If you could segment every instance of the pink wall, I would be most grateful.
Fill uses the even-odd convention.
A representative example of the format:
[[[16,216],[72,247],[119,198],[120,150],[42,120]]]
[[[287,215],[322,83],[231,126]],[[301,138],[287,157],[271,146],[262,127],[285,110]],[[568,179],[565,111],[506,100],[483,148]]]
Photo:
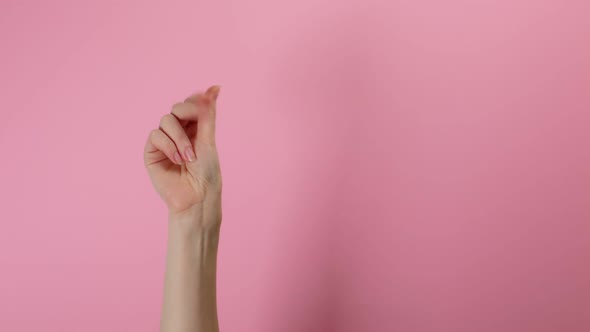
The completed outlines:
[[[239,1],[36,1],[3,0],[0,4],[0,286],[0,331],[156,331],[158,327],[165,254],[166,210],[150,185],[141,160],[146,135],[173,103],[213,83],[221,84],[218,134],[224,180],[224,221],[219,260],[219,311],[223,331],[406,331],[590,331],[590,4],[586,1],[543,0]]]

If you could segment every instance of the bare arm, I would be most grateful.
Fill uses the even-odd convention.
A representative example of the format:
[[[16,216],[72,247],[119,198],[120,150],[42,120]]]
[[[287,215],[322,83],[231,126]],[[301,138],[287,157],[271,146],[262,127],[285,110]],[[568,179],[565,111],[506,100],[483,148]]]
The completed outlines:
[[[201,215],[200,211],[194,211],[180,217],[171,216],[169,221],[167,262],[161,327],[161,331],[212,331],[219,331],[218,324],[216,302],[216,272],[217,250],[219,235],[219,228],[203,229],[199,226]]]
[[[154,186],[169,208],[168,235],[168,245],[161,326],[163,332],[189,331],[194,332],[219,332],[216,301],[216,276],[217,256],[221,219],[221,177],[215,142],[215,124],[216,102],[220,88],[213,86],[205,92],[191,96],[182,103],[175,104],[170,114],[163,116],[158,129],[152,131],[145,148],[144,160]]]

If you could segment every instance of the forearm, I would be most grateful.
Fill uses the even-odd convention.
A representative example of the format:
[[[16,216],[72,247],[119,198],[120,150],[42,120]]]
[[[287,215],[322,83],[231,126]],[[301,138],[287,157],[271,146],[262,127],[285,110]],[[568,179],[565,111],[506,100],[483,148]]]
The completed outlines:
[[[219,331],[218,324],[216,301],[216,275],[217,253],[219,237],[219,225],[212,227],[206,227],[202,226],[205,222],[199,219],[204,217],[200,210],[180,217],[170,216],[168,232],[168,248],[161,327],[162,332],[190,331],[195,332],[215,332]]]
[[[161,325],[161,332],[218,332],[218,325],[216,295],[216,275],[217,253],[222,212],[221,203],[222,180],[217,150],[215,144],[215,130],[216,102],[219,92],[220,86],[211,86],[206,92],[193,94],[181,103],[174,104],[171,111],[161,117],[159,127],[150,132],[144,150],[144,163],[155,189],[167,205],[169,213],[168,244]]]

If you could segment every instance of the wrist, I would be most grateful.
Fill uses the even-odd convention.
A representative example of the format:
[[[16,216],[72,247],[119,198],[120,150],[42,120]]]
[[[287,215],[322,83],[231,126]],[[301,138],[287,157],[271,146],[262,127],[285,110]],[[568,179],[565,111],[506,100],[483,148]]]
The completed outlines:
[[[183,252],[196,259],[203,259],[209,256],[208,261],[217,256],[217,251],[219,240],[220,228],[220,224],[208,222],[202,219],[202,214],[196,213],[189,213],[180,215],[175,214],[171,214],[169,218],[168,231],[168,244],[170,252]]]
[[[177,229],[179,231],[195,233],[194,232],[213,235],[218,235],[221,222],[221,201],[216,199],[217,200],[205,201],[195,204],[188,208],[182,211],[175,211],[169,210],[169,227]]]

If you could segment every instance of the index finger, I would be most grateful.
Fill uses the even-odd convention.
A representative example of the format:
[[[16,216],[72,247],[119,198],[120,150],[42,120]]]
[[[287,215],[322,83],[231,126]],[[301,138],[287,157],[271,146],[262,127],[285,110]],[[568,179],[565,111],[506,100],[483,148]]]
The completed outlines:
[[[202,143],[206,143],[214,145],[215,139],[216,100],[219,93],[220,86],[212,86],[204,93],[198,93],[187,98],[184,103],[176,104],[172,112],[180,121],[197,121],[197,144]]]
[[[181,121],[198,121],[198,111],[199,107],[195,104],[187,102],[180,102],[182,103],[177,103],[173,105],[171,113],[175,116]]]

